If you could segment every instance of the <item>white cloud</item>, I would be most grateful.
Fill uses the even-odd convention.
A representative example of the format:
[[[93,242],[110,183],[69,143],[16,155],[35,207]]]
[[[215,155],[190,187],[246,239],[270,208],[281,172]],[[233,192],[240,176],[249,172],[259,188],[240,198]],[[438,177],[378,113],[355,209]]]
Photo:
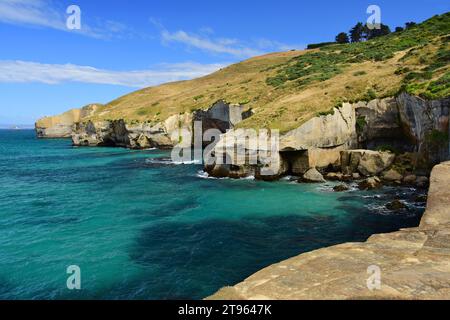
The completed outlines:
[[[258,50],[240,45],[238,41],[234,39],[211,39],[194,34],[188,33],[182,30],[178,31],[172,33],[166,30],[162,30],[161,35],[164,43],[177,42],[182,43],[190,47],[194,47],[202,50],[214,53],[223,53],[232,55],[238,57],[249,57],[262,54],[263,52]]]
[[[117,85],[142,88],[168,82],[195,78],[206,75],[223,68],[226,64],[202,64],[189,62],[185,63],[169,64],[163,64],[156,68],[147,70],[127,71],[116,71],[99,69],[88,66],[82,66],[71,64],[45,64],[33,62],[21,61],[0,61],[0,82],[7,83],[31,83],[36,82],[50,84],[55,84],[73,82],[104,84]]]
[[[199,30],[199,34],[180,30],[173,32],[168,31],[157,19],[149,19],[160,31],[163,44],[180,43],[185,45],[189,48],[195,48],[215,54],[226,54],[241,58],[246,58],[259,55],[270,52],[277,51],[285,51],[293,49],[303,49],[305,45],[291,45],[276,41],[265,39],[259,39],[246,42],[238,39],[222,38],[217,37],[215,38],[210,37],[215,33],[213,29],[209,27],[204,27]]]
[[[302,44],[288,44],[273,40],[262,38],[255,41],[258,47],[262,50],[263,50],[286,51],[295,49],[296,50],[301,50],[305,48],[306,46]]]
[[[107,21],[97,20],[95,27],[90,25],[85,22],[85,18],[82,11],[82,22],[80,30],[69,30],[66,26],[66,22],[67,16],[65,12],[67,8],[63,7],[51,0],[0,0],[0,22],[9,24],[49,28],[67,32],[76,33],[92,37],[105,39],[121,35],[125,33],[131,33],[130,29],[120,23],[108,20]]]

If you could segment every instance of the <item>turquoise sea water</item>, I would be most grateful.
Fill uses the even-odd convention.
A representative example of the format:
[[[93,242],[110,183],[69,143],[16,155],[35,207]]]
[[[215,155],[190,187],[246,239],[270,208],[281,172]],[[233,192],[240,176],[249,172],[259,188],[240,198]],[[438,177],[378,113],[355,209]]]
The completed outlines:
[[[200,299],[213,293],[223,286],[235,284],[264,267],[306,251],[348,241],[362,241],[374,233],[387,232],[418,225],[424,206],[413,202],[415,190],[385,188],[380,191],[335,193],[331,191],[332,183],[321,185],[299,184],[287,181],[263,182],[250,180],[208,179],[201,174],[199,165],[174,165],[170,161],[168,152],[155,150],[135,151],[117,148],[74,148],[68,140],[36,140],[33,131],[0,131],[0,299]],[[66,267],[77,264],[81,269],[81,290],[68,291]],[[383,209],[384,203],[397,196],[410,201],[410,212],[390,213]]]

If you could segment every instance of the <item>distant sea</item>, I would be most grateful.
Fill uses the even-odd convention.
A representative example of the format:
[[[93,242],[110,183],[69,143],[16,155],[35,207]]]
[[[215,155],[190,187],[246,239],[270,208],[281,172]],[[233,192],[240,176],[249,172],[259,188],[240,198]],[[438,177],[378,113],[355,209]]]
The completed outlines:
[[[287,179],[277,182],[266,182],[250,180],[209,179],[200,165],[174,165],[167,151],[152,150],[136,151],[118,148],[73,148],[69,139],[37,140],[32,130],[0,130],[0,299],[201,299],[228,285],[234,285],[264,267],[304,252],[349,241],[365,241],[371,234],[395,231],[403,227],[417,226],[424,209],[423,204],[414,203],[416,191],[410,188],[386,188],[371,192],[362,192],[353,187],[349,192],[336,193],[331,190],[335,183],[317,184],[298,184]],[[72,264],[81,268],[81,290],[68,290],[66,269]],[[408,202],[410,211],[394,213],[387,211],[384,205],[396,196]]]
[[[0,123],[0,129],[16,129],[29,130],[34,129],[34,125],[32,124],[4,124]]]

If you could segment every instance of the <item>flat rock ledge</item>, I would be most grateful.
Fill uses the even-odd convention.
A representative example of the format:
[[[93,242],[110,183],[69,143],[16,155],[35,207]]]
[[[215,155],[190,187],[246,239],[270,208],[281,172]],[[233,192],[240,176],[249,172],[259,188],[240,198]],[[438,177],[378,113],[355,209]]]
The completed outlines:
[[[365,243],[347,243],[306,253],[273,265],[261,270],[235,286],[223,288],[207,299],[233,300],[237,299],[260,300],[272,299],[276,300],[349,299],[450,299],[450,190],[449,186],[450,176],[450,161],[435,166],[431,174],[427,208],[419,227],[401,230],[393,233],[373,235]],[[380,286],[376,288],[366,285],[373,274],[367,271],[371,265],[380,269]]]

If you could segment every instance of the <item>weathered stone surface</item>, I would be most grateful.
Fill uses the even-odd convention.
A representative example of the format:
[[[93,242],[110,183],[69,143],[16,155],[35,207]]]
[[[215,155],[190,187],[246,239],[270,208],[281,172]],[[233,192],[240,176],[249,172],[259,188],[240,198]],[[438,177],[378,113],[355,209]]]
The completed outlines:
[[[325,180],[320,172],[315,168],[310,168],[303,176],[303,178],[301,179],[303,182],[316,183],[320,183],[325,182]]]
[[[450,299],[450,190],[447,185],[450,180],[450,161],[433,168],[427,209],[419,227],[386,234],[373,235],[364,243],[348,243],[321,249],[300,255],[265,268],[233,287],[226,287],[207,299],[277,299],[281,300],[294,299]],[[367,285],[369,277],[368,266],[378,266],[381,272],[381,285],[379,289],[370,290]]]
[[[419,176],[418,178],[417,176],[416,182],[416,186],[421,187],[419,188],[423,188],[427,186],[429,182],[429,179],[427,177],[423,176]]]
[[[357,171],[363,175],[368,176],[377,175],[391,166],[395,158],[395,154],[388,152],[383,152],[368,150],[347,150],[341,152],[341,162],[342,172],[345,174],[351,174]]]
[[[213,127],[218,129],[223,132],[243,119],[242,107],[237,105],[230,105],[223,102],[218,102],[209,109],[205,111],[198,111],[194,114],[190,113],[177,114],[170,117],[163,122],[154,123],[140,122],[127,123],[122,120],[103,121],[95,122],[89,121],[85,122],[75,123],[71,131],[72,139],[74,145],[85,146],[102,146],[107,145],[125,147],[136,149],[142,149],[152,147],[161,148],[159,149],[171,148],[178,144],[182,139],[188,139],[187,143],[191,143],[193,139],[193,120],[200,120],[204,123],[210,123],[217,122],[217,126],[203,128],[203,130],[210,129]],[[222,127],[219,122],[224,124]]]
[[[436,144],[431,137],[430,134],[434,132],[439,132],[444,136],[449,137],[449,118],[450,98],[430,101],[406,93],[402,93],[396,98],[399,110],[399,115],[405,134],[410,138],[412,142],[415,142],[416,148],[422,159],[434,163],[450,159],[449,145],[450,141],[442,144]]]
[[[345,102],[341,108],[334,108],[334,114],[323,116],[315,117],[308,121],[300,127],[289,132],[283,136],[280,142],[280,150],[306,150],[312,147],[319,148],[324,148],[335,147],[345,145],[349,147],[356,143],[356,131],[355,126],[356,122],[354,106]]]
[[[390,169],[390,170],[383,172],[382,177],[383,180],[391,182],[397,181],[401,181],[403,177],[402,175],[395,170],[394,169]]]
[[[358,141],[364,148],[373,149],[382,144],[386,144],[398,146],[405,145],[405,141],[400,123],[398,120],[398,107],[395,98],[389,97],[391,98],[379,99],[375,99],[369,102],[360,102],[356,104],[357,129],[358,133]]]
[[[395,154],[387,152],[382,152],[370,151],[365,153],[361,158],[358,166],[358,170],[361,174],[366,176],[377,175],[391,166],[395,158]]]
[[[410,174],[411,175],[406,175],[403,179],[403,183],[408,184],[415,184],[417,178],[416,175]]]
[[[382,185],[380,179],[377,177],[370,177],[362,181],[358,184],[359,189],[364,190],[368,190],[380,188]]]
[[[77,122],[93,113],[98,109],[98,105],[92,104],[94,105],[89,105],[80,109],[73,109],[66,112],[62,114],[56,116],[46,117],[40,119],[35,123],[35,127],[36,133],[38,138],[70,138],[72,131],[72,126]]]

